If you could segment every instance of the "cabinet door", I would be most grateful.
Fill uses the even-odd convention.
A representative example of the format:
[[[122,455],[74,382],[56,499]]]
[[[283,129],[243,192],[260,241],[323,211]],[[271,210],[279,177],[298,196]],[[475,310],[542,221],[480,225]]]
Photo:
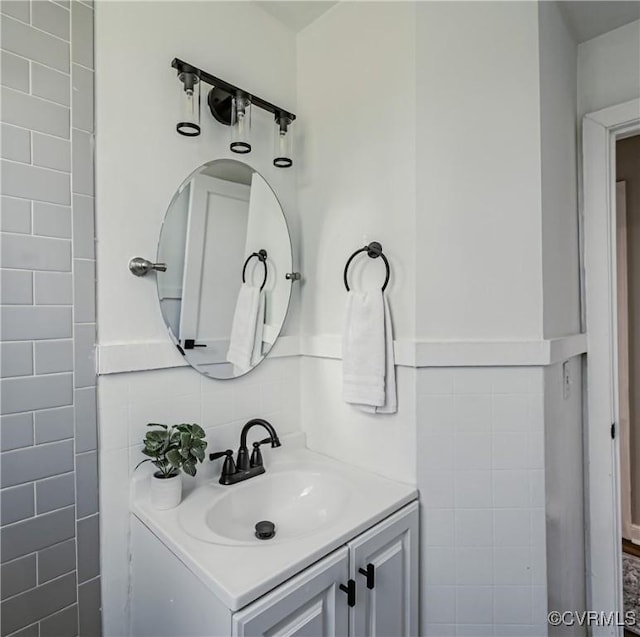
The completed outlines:
[[[414,637],[418,635],[418,567],[419,563],[418,544],[418,503],[414,502],[349,543],[350,555],[350,577],[357,582],[355,607],[351,608],[350,623],[350,637]],[[368,577],[361,570],[370,572]]]
[[[346,584],[348,576],[348,551],[346,547],[342,547],[242,610],[234,614],[232,619],[233,637],[348,637],[348,614],[347,595],[339,588],[340,584]]]

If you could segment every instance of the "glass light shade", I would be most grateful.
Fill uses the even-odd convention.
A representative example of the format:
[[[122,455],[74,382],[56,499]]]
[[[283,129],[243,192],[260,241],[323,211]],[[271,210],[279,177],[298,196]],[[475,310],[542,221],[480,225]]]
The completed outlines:
[[[197,136],[201,133],[200,122],[200,84],[198,76],[194,73],[184,72],[179,75],[179,78],[184,85],[181,98],[181,114],[180,119],[176,126],[177,132],[185,136]]]
[[[231,131],[230,150],[236,153],[245,154],[251,152],[251,100],[243,95],[239,94],[234,96],[232,101],[231,122]]]
[[[292,139],[292,134],[288,129],[292,121],[288,117],[280,115],[276,116],[274,131],[274,157],[273,162],[274,166],[282,168],[291,167],[293,163],[292,156],[293,156]]]

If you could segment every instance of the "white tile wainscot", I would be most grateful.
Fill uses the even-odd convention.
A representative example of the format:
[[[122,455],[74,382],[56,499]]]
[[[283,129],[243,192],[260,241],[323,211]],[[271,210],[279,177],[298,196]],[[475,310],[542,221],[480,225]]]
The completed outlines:
[[[171,424],[182,422],[197,422],[205,428],[209,445],[208,451],[237,447],[242,426],[250,417],[261,416],[273,423],[280,436],[299,431],[299,357],[288,357],[265,361],[249,375],[230,382],[212,380],[187,367],[102,375],[98,379],[101,490],[104,632],[108,635],[128,635],[129,566],[129,488],[132,472],[142,457],[140,450],[147,422],[159,422]],[[214,477],[214,467],[207,460],[199,468],[196,481]]]
[[[547,604],[544,445],[544,394],[543,367],[476,367],[454,368],[441,367],[417,369],[417,480],[423,509],[421,534],[423,586],[421,592],[422,629],[425,637],[441,637],[445,635],[526,635],[538,637],[546,634],[546,608]]]

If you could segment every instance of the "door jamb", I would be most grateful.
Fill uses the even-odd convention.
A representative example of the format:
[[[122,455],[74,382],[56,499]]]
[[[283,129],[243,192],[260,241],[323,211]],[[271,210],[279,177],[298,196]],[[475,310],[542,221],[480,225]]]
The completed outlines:
[[[587,416],[585,421],[588,525],[587,532],[588,608],[599,611],[622,611],[621,536],[619,468],[619,435],[612,440],[611,425],[618,422],[617,371],[616,247],[615,182],[615,144],[617,140],[640,132],[640,100],[636,99],[586,115],[583,120],[583,208],[586,318],[588,352],[587,367]],[[621,634],[621,628],[614,626],[592,627],[593,636]]]

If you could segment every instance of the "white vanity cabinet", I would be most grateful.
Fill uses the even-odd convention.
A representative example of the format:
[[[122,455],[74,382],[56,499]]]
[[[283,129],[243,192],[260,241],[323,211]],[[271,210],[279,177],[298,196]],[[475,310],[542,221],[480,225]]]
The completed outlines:
[[[348,543],[350,558],[350,577],[357,582],[357,594],[356,605],[351,609],[349,635],[355,637],[414,637],[418,635],[418,620],[419,598],[418,594],[419,562],[418,540],[419,534],[418,503],[414,502]]]
[[[286,637],[416,637],[418,633],[418,503],[414,501],[239,610],[232,612],[146,527],[135,517],[132,532],[131,635],[137,637]],[[251,569],[251,553],[260,547],[250,547],[247,559],[237,564],[239,568]]]
[[[418,633],[418,504],[414,502],[354,539],[344,547],[336,551],[234,615],[232,637],[415,637]],[[355,605],[349,606],[349,594],[339,586],[355,589]]]
[[[255,637],[259,636],[280,637],[336,637],[346,635],[347,631],[349,612],[346,595],[339,587],[341,583],[346,583],[348,578],[349,550],[343,547],[309,567],[297,576],[286,582],[244,609],[233,614],[232,623],[232,637]]]

